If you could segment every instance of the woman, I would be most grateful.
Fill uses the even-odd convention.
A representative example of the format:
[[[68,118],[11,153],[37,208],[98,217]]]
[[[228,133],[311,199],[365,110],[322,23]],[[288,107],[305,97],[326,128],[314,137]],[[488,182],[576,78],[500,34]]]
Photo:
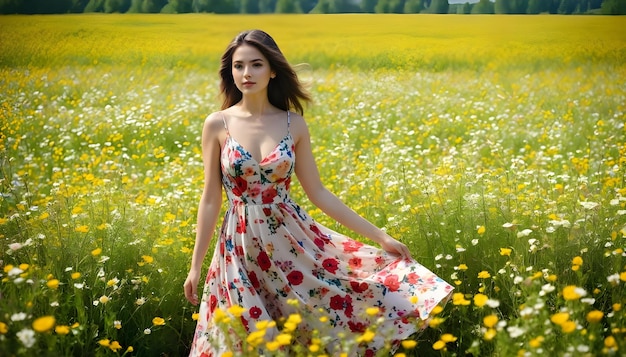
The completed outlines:
[[[377,328],[377,338],[358,348],[373,351],[384,346],[383,335],[391,336],[398,341],[416,332],[416,323],[407,317],[426,320],[431,310],[450,295],[452,287],[412,259],[406,245],[391,237],[354,212],[323,186],[312,152],[308,128],[303,117],[303,103],[311,99],[302,88],[295,73],[272,38],[264,31],[254,30],[240,33],[228,47],[221,60],[221,89],[224,99],[221,111],[210,114],[203,124],[202,153],[204,165],[204,188],[198,210],[197,233],[190,271],[184,285],[185,297],[194,305],[201,303],[191,356],[219,356],[228,349],[224,342],[225,337],[213,319],[216,309],[225,310],[234,305],[245,307],[241,320],[248,331],[253,331],[257,321],[278,320],[296,311],[293,302],[308,311],[309,318],[298,325],[298,332],[306,344],[307,335],[319,322],[319,316],[327,316],[333,337],[342,333],[362,333],[372,320],[365,312],[367,308],[378,307],[384,321]],[[317,223],[289,197],[289,187],[294,172],[308,198],[327,215],[353,231],[378,243],[383,249],[367,245],[334,232]],[[223,186],[230,205],[223,222],[201,300],[197,293],[202,264],[221,208]],[[338,339],[327,347],[329,354],[340,343]],[[272,340],[271,330],[265,338]]]

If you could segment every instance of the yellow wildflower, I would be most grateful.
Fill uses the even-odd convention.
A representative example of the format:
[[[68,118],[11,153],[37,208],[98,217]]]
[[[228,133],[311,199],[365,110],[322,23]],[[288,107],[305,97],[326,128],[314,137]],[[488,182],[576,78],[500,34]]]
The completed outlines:
[[[268,341],[270,342],[266,342],[266,347],[268,351],[273,352],[277,351],[280,347],[280,345],[278,342],[274,341]]]
[[[82,274],[79,272],[74,272],[71,274],[71,278],[74,280],[78,279],[80,278]]]
[[[76,232],[85,233],[89,232],[89,227],[86,225],[80,225],[82,226],[77,226],[75,229]]]
[[[288,345],[290,344],[292,339],[292,335],[284,333],[282,333],[277,336],[276,337],[276,341],[279,345],[284,346]]]
[[[544,341],[544,337],[543,336],[539,336],[535,338],[534,338],[529,341],[529,345],[534,348],[536,348],[540,347],[542,342]]]
[[[114,341],[110,343],[109,347],[113,352],[117,352],[118,350],[122,348],[118,341]]]
[[[55,327],[55,330],[56,334],[61,335],[67,335],[70,331],[70,327],[66,325],[59,325]]]
[[[245,308],[238,305],[233,305],[228,308],[228,312],[235,317],[241,317],[242,315],[246,310]]]
[[[6,323],[2,322],[0,322],[0,334],[6,334],[8,331],[8,325]]]
[[[363,333],[363,334],[356,339],[356,341],[360,343],[363,342],[367,343],[371,342],[374,338],[375,337],[375,333],[372,331],[368,329]]]
[[[99,340],[98,343],[99,344],[103,347],[109,347],[110,345],[110,340],[108,339],[101,339],[103,340]]]
[[[570,333],[576,330],[577,325],[576,324],[574,321],[569,320],[567,321],[566,321],[562,324],[561,325],[562,331],[565,333]]]
[[[213,314],[213,319],[216,324],[218,324],[222,323],[227,324],[230,320],[230,319],[226,313],[221,309],[216,309]]]
[[[434,317],[428,322],[428,326],[433,327],[431,328],[436,328],[440,325],[445,321],[445,319],[438,317]]]
[[[604,315],[605,314],[601,311],[597,310],[592,310],[594,311],[591,311],[587,314],[586,319],[589,323],[597,323],[601,321]]]
[[[563,296],[565,300],[577,300],[583,296],[585,295],[585,291],[581,288],[579,288],[573,285],[568,285],[570,286],[566,286],[563,290]]]
[[[445,334],[444,334],[439,338],[443,341],[447,343],[448,342],[453,342],[457,340],[457,336],[456,338],[454,335],[447,333]]]
[[[56,321],[54,317],[52,316],[42,316],[44,317],[40,317],[33,321],[32,325],[33,329],[37,332],[42,333],[46,332],[50,330],[54,327]]]
[[[47,281],[46,285],[51,289],[57,289],[59,286],[59,280],[57,279],[51,279]]]
[[[463,293],[454,293],[453,296],[453,304],[456,305],[461,305],[465,306],[470,304],[471,303],[470,301],[465,299],[465,297]]]
[[[259,331],[254,331],[249,334],[246,339],[247,343],[251,345],[253,347],[255,347],[261,344],[264,340],[264,336],[266,332],[265,330],[257,330]]]
[[[366,309],[366,314],[370,316],[374,316],[378,314],[380,311],[381,310],[377,307],[371,307]]]
[[[154,317],[152,321],[153,325],[158,326],[166,325],[165,324],[165,320],[163,318],[159,317]]]
[[[569,320],[569,313],[565,312],[558,312],[560,313],[555,313],[555,314],[551,316],[550,320],[554,323],[558,325],[562,325],[567,321]]]
[[[199,317],[199,313],[197,312],[195,313],[193,313],[192,316],[192,320],[197,321]]]
[[[403,348],[406,349],[411,349],[416,347],[417,345],[417,341],[413,340],[405,340],[401,342]]]
[[[486,271],[482,271],[478,273],[478,278],[481,279],[486,279],[491,277],[490,273]]]
[[[102,249],[101,248],[97,248],[91,251],[91,253],[92,256],[97,256],[101,254],[102,253]]]
[[[613,336],[609,336],[605,338],[604,343],[605,347],[609,348],[613,348],[617,347],[617,344],[615,339]]]
[[[479,235],[483,235],[484,234],[486,230],[485,226],[478,226],[477,228],[477,232]]]
[[[583,259],[579,256],[577,256],[572,259],[572,265],[579,265],[579,266],[583,264]]]
[[[510,256],[512,252],[512,249],[508,248],[500,248],[500,255],[503,256]]]
[[[445,348],[445,346],[446,346],[444,341],[439,340],[435,342],[432,347],[435,350],[441,350]]]
[[[488,315],[483,318],[483,323],[486,327],[491,328],[495,326],[499,319],[498,318],[495,314],[490,314],[492,315]]]
[[[480,294],[476,294],[473,299],[474,300],[474,304],[478,307],[481,307],[485,305],[488,300],[488,298],[486,295],[479,293]]]
[[[497,332],[495,329],[491,328],[489,328],[484,334],[484,339],[487,341],[491,341],[495,336]]]

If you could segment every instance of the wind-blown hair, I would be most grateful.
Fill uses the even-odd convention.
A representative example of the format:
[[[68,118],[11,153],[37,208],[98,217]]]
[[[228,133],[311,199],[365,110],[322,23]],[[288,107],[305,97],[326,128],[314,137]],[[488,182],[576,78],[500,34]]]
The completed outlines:
[[[220,90],[224,98],[222,109],[225,109],[239,102],[242,98],[242,93],[235,85],[232,73],[233,54],[237,48],[245,44],[253,46],[259,50],[268,61],[271,69],[275,74],[275,78],[270,80],[268,86],[268,99],[271,104],[280,109],[286,111],[292,109],[302,115],[303,111],[302,102],[311,102],[311,97],[304,89],[295,71],[288,62],[271,36],[263,31],[259,30],[252,30],[242,32],[234,38],[221,58],[221,64],[219,72],[221,77]]]

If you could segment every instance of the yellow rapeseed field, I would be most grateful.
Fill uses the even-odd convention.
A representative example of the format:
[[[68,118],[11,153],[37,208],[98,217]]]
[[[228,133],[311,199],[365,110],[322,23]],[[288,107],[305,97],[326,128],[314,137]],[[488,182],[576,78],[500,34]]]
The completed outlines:
[[[239,31],[259,27],[273,35],[291,61],[311,63],[315,69],[341,65],[362,69],[384,67],[434,70],[455,69],[473,69],[516,66],[539,68],[546,65],[597,62],[619,64],[626,55],[626,39],[622,30],[626,21],[623,17],[575,16],[494,16],[486,15],[448,16],[426,15],[295,15],[221,16],[206,14],[164,15],[128,14],[116,16],[94,14],[88,15],[38,16],[0,16],[0,49],[0,64],[14,66],[33,64],[39,66],[89,65],[99,63],[122,65],[195,66],[213,68],[227,43]]]

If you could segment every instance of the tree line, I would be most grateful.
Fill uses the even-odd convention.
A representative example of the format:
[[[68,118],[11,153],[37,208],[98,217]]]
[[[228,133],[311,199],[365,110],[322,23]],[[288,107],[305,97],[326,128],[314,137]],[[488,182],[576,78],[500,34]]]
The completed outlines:
[[[604,14],[614,15],[626,14],[626,0],[481,0],[477,2],[460,4],[449,4],[448,0],[0,0],[0,14],[50,14],[99,12],[106,13],[209,13],[231,14],[236,13],[248,14],[271,13],[407,13],[468,14]]]

